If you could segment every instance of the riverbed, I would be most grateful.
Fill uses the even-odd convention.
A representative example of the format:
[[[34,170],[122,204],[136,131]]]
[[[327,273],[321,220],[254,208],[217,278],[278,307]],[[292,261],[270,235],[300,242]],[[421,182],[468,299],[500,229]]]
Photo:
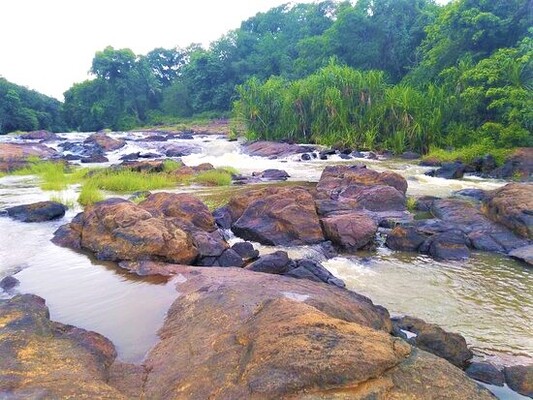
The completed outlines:
[[[381,245],[375,251],[341,255],[322,262],[330,271],[344,280],[349,288],[369,297],[376,303],[385,306],[391,313],[412,315],[462,334],[473,349],[478,359],[487,359],[498,365],[533,364],[533,338],[531,334],[533,307],[533,273],[522,264],[507,257],[485,253],[474,253],[469,260],[439,262],[422,255],[392,251]],[[101,333],[113,341],[117,348],[119,360],[139,363],[157,340],[157,330],[162,324],[166,311],[176,296],[173,279],[139,278],[120,269],[114,264],[97,261],[89,255],[56,246],[50,242],[53,232],[82,209],[74,203],[80,189],[76,185],[62,192],[41,191],[37,177],[0,177],[0,209],[59,197],[72,206],[62,220],[33,224],[24,224],[4,217],[0,217],[0,261],[0,279],[12,274],[21,282],[14,292],[33,293],[45,298],[50,309],[52,319]],[[492,189],[502,186],[506,182],[467,176],[460,180],[447,180],[423,175],[428,169],[407,161],[354,159],[344,160],[334,155],[328,160],[301,161],[299,155],[280,159],[268,159],[244,154],[239,142],[230,142],[225,137],[208,135],[186,140],[172,140],[173,143],[195,147],[198,152],[181,158],[185,164],[192,166],[208,162],[217,167],[230,166],[247,175],[270,168],[284,169],[290,176],[289,181],[302,183],[317,182],[324,167],[332,164],[364,162],[370,167],[381,171],[387,169],[400,173],[407,179],[409,186],[407,194],[411,196],[429,195],[446,197],[458,190],[468,188]],[[113,136],[128,138],[128,145],[108,156],[110,160],[103,167],[116,163],[122,155],[138,151],[149,152],[159,150],[165,143],[133,141],[144,136],[140,133],[115,133]],[[167,191],[212,194],[220,190],[184,186]],[[309,247],[286,249],[293,257],[319,256]],[[264,254],[281,248],[255,245]],[[64,134],[71,140],[81,139],[88,134]],[[10,136],[0,140],[17,140]],[[11,294],[0,293],[4,298]]]

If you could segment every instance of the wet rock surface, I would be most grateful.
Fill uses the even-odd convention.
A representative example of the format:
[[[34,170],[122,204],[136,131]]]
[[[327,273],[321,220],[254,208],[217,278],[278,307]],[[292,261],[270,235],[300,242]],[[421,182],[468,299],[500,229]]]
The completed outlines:
[[[523,395],[533,398],[533,365],[519,365],[515,366],[506,367],[504,370],[505,379],[508,386],[515,391]]]
[[[469,377],[478,381],[498,386],[503,386],[505,379],[503,372],[490,363],[480,362],[472,362],[465,371]]]
[[[0,172],[10,172],[16,169],[24,167],[27,163],[28,158],[33,157],[41,159],[50,159],[58,156],[57,152],[53,149],[43,144],[31,143],[0,143]]]
[[[406,330],[417,335],[409,340],[412,344],[423,350],[427,351],[445,359],[459,368],[464,368],[473,355],[472,351],[468,348],[465,340],[460,334],[448,332],[436,325],[427,323],[421,319],[405,316],[406,317],[394,318],[392,319],[395,330]]]
[[[45,398],[49,399],[72,398],[127,399],[119,391],[107,384],[108,369],[116,357],[115,348],[111,342],[99,334],[71,326],[50,321],[48,309],[43,299],[37,296],[25,294],[16,296],[8,300],[0,300],[0,397],[10,399]]]
[[[127,142],[123,139],[117,139],[113,138],[106,134],[102,132],[98,132],[91,135],[85,139],[84,144],[94,145],[106,152],[117,150],[125,146]]]
[[[271,158],[281,158],[297,154],[306,153],[314,150],[313,146],[303,146],[295,144],[263,141],[259,141],[244,145],[244,150],[250,155]]]
[[[61,218],[65,215],[66,207],[60,203],[52,201],[44,201],[35,203],[10,207],[6,209],[8,216],[16,220],[23,222],[43,222]]]
[[[323,227],[326,239],[330,240],[336,245],[346,250],[357,250],[373,243],[378,227],[375,221],[364,213],[351,212],[351,213],[336,215],[321,219],[322,227]]]
[[[20,135],[20,138],[26,140],[30,140],[51,141],[58,140],[59,138],[56,134],[45,130],[40,130],[36,131],[33,131],[26,133]]]

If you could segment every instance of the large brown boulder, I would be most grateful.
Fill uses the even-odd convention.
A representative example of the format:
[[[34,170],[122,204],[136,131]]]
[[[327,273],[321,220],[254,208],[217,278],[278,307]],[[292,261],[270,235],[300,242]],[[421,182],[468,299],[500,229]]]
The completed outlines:
[[[363,399],[425,399],[438,397],[445,399],[492,399],[490,393],[468,379],[460,370],[443,360],[412,348],[403,341],[389,336],[390,323],[386,312],[363,297],[348,291],[313,282],[228,268],[195,269],[183,266],[177,288],[181,296],[171,306],[160,334],[161,340],[150,352],[145,362],[144,398],[205,399],[251,398],[256,399],[287,398],[309,399],[340,398]]]
[[[394,188],[403,194],[405,194],[408,185],[406,180],[400,175],[394,172],[386,171],[380,173],[374,170],[366,168],[364,165],[351,165],[349,166],[341,165],[335,166],[327,166],[323,171],[317,187],[318,191],[331,191],[353,185],[364,185],[369,186],[380,185],[389,186]]]
[[[41,159],[48,159],[57,156],[57,152],[53,149],[42,144],[30,144],[0,143],[0,172],[9,172],[22,167],[27,163],[28,158],[35,157]]]
[[[50,321],[48,309],[43,299],[33,295],[18,295],[8,300],[0,300],[0,399],[64,399],[68,398],[127,399],[119,391],[107,384],[108,369],[116,357],[115,348],[111,342],[97,333]]]
[[[402,211],[406,210],[406,199],[405,195],[392,186],[380,185],[369,186],[363,185],[351,185],[342,189],[338,194],[338,198],[341,203],[346,200],[355,202],[355,208],[379,212],[382,211]]]
[[[100,259],[118,261],[162,261],[181,264],[191,264],[199,257],[219,257],[229,246],[217,230],[212,216],[206,206],[194,196],[187,194],[156,193],[151,195],[138,205],[122,199],[109,199],[88,207],[69,224],[58,229],[53,240],[56,244],[74,248],[80,248],[92,251]]]
[[[248,205],[232,226],[232,230],[239,236],[247,240],[255,241],[269,245],[301,245],[318,243],[325,240],[323,234],[315,207],[314,199],[306,189],[299,187],[280,187],[267,190],[261,190],[248,192],[248,200],[241,202]],[[241,208],[239,203],[239,207],[233,208],[232,216],[236,216]],[[233,207],[236,201],[230,201],[229,206]]]
[[[50,141],[58,140],[59,138],[56,134],[45,130],[40,130],[36,131],[33,131],[19,135],[21,139],[29,140],[33,140]]]
[[[334,215],[321,219],[322,224],[326,239],[331,240],[334,244],[347,250],[357,250],[373,242],[376,233],[378,228],[377,224],[368,215],[361,213],[353,212],[346,214]]]
[[[511,183],[495,190],[487,193],[484,203],[483,209],[486,215],[493,220],[504,225],[518,234],[526,238],[533,239],[533,183]]]
[[[95,145],[99,147],[103,150],[107,152],[108,151],[113,151],[121,148],[126,145],[126,141],[123,139],[114,139],[107,135],[103,132],[98,132],[91,135],[85,139],[84,144],[91,144]]]

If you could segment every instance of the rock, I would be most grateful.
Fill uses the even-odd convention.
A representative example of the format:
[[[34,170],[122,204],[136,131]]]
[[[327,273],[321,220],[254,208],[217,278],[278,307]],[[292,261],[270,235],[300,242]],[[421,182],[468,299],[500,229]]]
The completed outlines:
[[[465,371],[469,377],[478,381],[493,385],[500,386],[504,386],[504,376],[503,372],[498,369],[493,365],[489,363],[481,362],[472,362]]]
[[[237,242],[231,246],[231,250],[232,249],[241,257],[246,261],[256,259],[259,255],[259,251],[254,249],[254,247],[251,243],[247,242]]]
[[[416,199],[415,208],[416,212],[417,211],[427,212],[431,210],[432,205],[435,200],[439,200],[440,198],[439,197],[431,196],[423,196]]]
[[[277,169],[268,169],[261,172],[254,172],[252,175],[266,181],[283,181],[287,180],[290,176],[286,171]]]
[[[64,216],[67,208],[62,204],[52,201],[44,201],[35,203],[11,207],[6,210],[9,216],[14,219],[23,222],[41,222],[48,221],[60,218]]]
[[[488,192],[483,206],[484,213],[492,220],[502,224],[522,236],[529,239],[533,239],[533,183],[510,183],[498,189]]]
[[[418,159],[422,156],[420,154],[415,152],[409,151],[403,153],[399,156],[403,159],[412,160]]]
[[[0,280],[0,289],[5,290],[3,291],[8,291],[19,285],[20,281],[12,276],[7,276]]]
[[[368,152],[365,157],[366,158],[370,160],[377,160],[378,158],[378,156],[373,152]]]
[[[436,392],[442,399],[492,399],[490,393],[467,378],[463,372],[445,361],[419,350],[413,349],[401,340],[390,336],[390,321],[385,310],[375,306],[367,299],[352,292],[306,280],[298,280],[276,275],[258,274],[243,270],[220,268],[198,269],[183,267],[177,289],[180,294],[168,312],[163,328],[159,332],[161,340],[150,352],[145,360],[144,397],[148,399],[173,398],[199,399],[352,398],[406,399],[412,393],[419,399],[433,398]]]
[[[424,157],[420,162],[419,164],[420,166],[433,167],[441,166],[442,164],[443,163],[439,160],[435,158]]]
[[[200,152],[201,151],[197,146],[183,145],[170,144],[165,146],[165,151],[166,149],[165,155],[168,157],[183,157]]]
[[[213,216],[217,225],[218,226],[222,229],[231,229],[232,219],[228,206],[222,206],[213,211]]]
[[[425,241],[420,248],[422,252],[427,253],[437,260],[460,260],[469,258],[470,254],[469,246],[470,242],[467,236],[460,230],[448,230],[448,231],[432,236]]]
[[[336,277],[320,263],[316,261],[309,259],[296,260],[296,268],[289,271],[284,275],[300,278],[305,278],[310,279],[315,281],[319,281],[336,286],[341,288],[345,288],[345,283],[340,279]],[[301,270],[305,270],[317,279],[312,279],[305,273]]]
[[[310,159],[312,158],[310,154],[306,153],[305,153],[301,155],[301,160],[306,161],[312,160]]]
[[[519,179],[523,181],[530,181],[533,174],[533,147],[529,147],[527,148],[518,148],[506,161],[504,165],[492,171],[490,175],[495,178],[504,179],[512,178],[513,179]]]
[[[136,159],[140,158],[140,152],[136,152],[134,153],[129,153],[122,156],[118,159],[125,161],[138,160]]]
[[[101,154],[97,154],[90,156],[81,158],[81,163],[104,163],[109,161],[109,159],[103,155]]]
[[[109,368],[116,356],[115,348],[111,342],[99,334],[71,326],[50,321],[48,309],[43,299],[34,295],[27,294],[16,296],[8,300],[0,300],[0,372],[0,397],[8,399],[59,399],[72,398],[127,399],[116,389],[107,384],[107,377]]]
[[[149,191],[139,191],[132,193],[128,198],[129,201],[135,202],[139,202],[144,200],[149,197],[152,193]]]
[[[263,141],[259,141],[246,144],[243,147],[246,153],[253,156],[256,156],[272,158],[280,158],[292,155],[311,152],[315,149],[311,146],[303,146],[295,144],[284,143]]]
[[[349,166],[340,165],[336,166],[327,166],[323,171],[316,189],[330,194],[335,191],[338,192],[350,186],[357,185],[362,185],[371,186],[380,185],[389,186],[394,188],[403,194],[405,194],[408,185],[406,180],[400,175],[390,171],[386,171],[381,173],[367,168],[363,165],[351,165]]]
[[[427,238],[427,236],[419,232],[415,227],[405,226],[397,226],[387,235],[386,242],[387,247],[393,250],[404,251],[417,251]]]
[[[257,260],[245,267],[245,269],[256,272],[260,272],[272,274],[284,274],[294,267],[291,263],[287,253],[283,251],[277,251],[267,255],[262,256]]]
[[[530,265],[531,266],[533,266],[533,244],[531,245],[525,246],[511,251],[508,256],[515,258],[524,262]]]
[[[448,162],[443,164],[439,169],[426,173],[427,175],[441,178],[450,179],[461,179],[464,175],[466,166],[460,162]]]
[[[355,201],[357,209],[364,209],[372,211],[402,211],[406,210],[406,196],[393,187],[382,185],[369,186],[359,185],[353,185],[347,187],[339,193],[339,199],[349,199]]]
[[[230,248],[226,250],[219,256],[217,260],[219,266],[224,267],[239,267],[239,268],[244,266],[244,262],[242,257],[234,250]]]
[[[483,156],[481,160],[480,171],[484,174],[488,174],[494,170],[497,166],[495,158],[492,155],[488,154],[484,156]]]
[[[478,201],[482,201],[484,200],[486,196],[486,192],[484,190],[480,189],[464,189],[457,191],[453,192],[453,195],[458,196],[460,196],[470,198]]]
[[[123,199],[108,199],[88,207],[69,224],[55,231],[53,243],[74,248],[80,247],[94,252],[98,259],[117,261],[162,261],[180,264],[189,264],[194,262],[197,257],[219,256],[229,247],[217,230],[213,217],[205,205],[192,195],[186,194],[156,193],[137,205]]]
[[[233,198],[228,204],[234,222],[232,226],[233,232],[241,238],[269,245],[299,245],[320,243],[324,238],[316,210],[313,198],[308,191],[300,187],[279,187],[251,191]],[[235,217],[246,203],[249,203],[238,219]]]
[[[29,140],[54,141],[59,139],[59,137],[54,133],[44,130],[37,130],[39,131],[34,131],[22,134],[18,137],[22,138],[20,139]]]
[[[504,369],[504,373],[506,382],[509,387],[513,390],[525,396],[532,397],[533,399],[533,364],[525,366],[521,365],[506,367]]]
[[[99,147],[106,152],[117,150],[121,148],[126,145],[126,141],[123,139],[114,139],[102,132],[98,132],[91,135],[85,139],[84,144],[93,144]]]
[[[144,260],[142,261],[122,261],[118,263],[119,267],[120,267],[132,273],[134,273],[140,276],[151,276],[155,275],[166,276],[170,276],[175,275],[178,270],[179,272],[179,264],[173,264],[161,262]]]
[[[362,213],[353,212],[348,214],[335,215],[321,219],[323,229],[326,239],[331,240],[331,242],[346,250],[357,250],[362,248],[373,242],[378,226],[370,217]]]
[[[419,348],[429,352],[445,359],[459,368],[464,368],[473,355],[470,349],[468,349],[465,339],[460,334],[448,332],[436,325],[427,323],[420,319],[407,316],[399,318],[393,318],[392,321],[395,328],[409,331],[416,334],[417,336],[409,340]]]
[[[0,172],[9,172],[24,167],[30,157],[38,158],[42,160],[53,158],[58,156],[57,152],[53,149],[42,144],[30,143],[21,144],[7,143],[0,143]]]

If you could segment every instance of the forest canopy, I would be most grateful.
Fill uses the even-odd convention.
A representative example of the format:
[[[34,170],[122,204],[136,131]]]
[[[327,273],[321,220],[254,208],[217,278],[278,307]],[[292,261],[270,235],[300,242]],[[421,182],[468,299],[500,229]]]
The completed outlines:
[[[495,147],[531,146],[533,113],[532,12],[530,0],[456,0],[440,6],[432,0],[359,0],[350,2],[323,1],[309,4],[286,4],[256,15],[204,48],[196,43],[184,48],[157,48],[144,55],[136,55],[129,49],[106,48],[96,53],[90,68],[92,79],[74,85],[66,91],[64,104],[30,101],[17,90],[18,97],[4,89],[6,82],[0,81],[0,103],[3,108],[2,133],[16,129],[63,129],[93,131],[105,128],[125,130],[142,125],[151,125],[195,115],[230,115],[243,126],[248,136],[254,138],[285,139],[361,147],[427,152],[431,146],[460,147],[480,143]],[[50,117],[44,118],[43,106]]]

